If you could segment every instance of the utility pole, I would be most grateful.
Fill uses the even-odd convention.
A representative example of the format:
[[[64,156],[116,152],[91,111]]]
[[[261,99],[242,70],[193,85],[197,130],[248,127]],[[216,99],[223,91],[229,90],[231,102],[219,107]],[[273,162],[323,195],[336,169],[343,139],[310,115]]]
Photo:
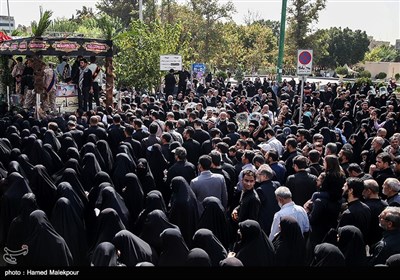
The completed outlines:
[[[143,21],[143,0],[139,0],[139,19],[142,23]]]
[[[285,31],[286,18],[287,0],[282,0],[281,20],[280,25],[280,32],[279,51],[278,57],[277,72],[277,79],[279,83],[282,82],[282,67],[284,51]]]
[[[9,4],[9,0],[7,0],[7,4],[8,16],[8,18],[9,32],[10,36],[12,32],[11,27],[11,22],[10,13]]]

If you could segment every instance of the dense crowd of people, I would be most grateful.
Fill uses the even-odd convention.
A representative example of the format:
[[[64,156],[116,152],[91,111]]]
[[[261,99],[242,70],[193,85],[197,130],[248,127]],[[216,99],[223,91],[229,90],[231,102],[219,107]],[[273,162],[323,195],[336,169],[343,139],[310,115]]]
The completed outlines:
[[[12,257],[17,266],[215,266],[239,266],[250,267],[273,266],[394,266],[400,262],[400,128],[399,101],[394,93],[394,86],[388,85],[386,94],[366,85],[329,83],[324,87],[308,82],[304,85],[304,96],[300,115],[300,86],[294,79],[280,83],[266,79],[244,80],[235,86],[209,74],[204,84],[199,83],[194,87],[188,82],[190,77],[184,74],[185,83],[172,79],[176,74],[171,70],[169,79],[173,84],[165,85],[165,92],[153,95],[131,92],[125,95],[118,110],[96,104],[95,109],[86,111],[79,107],[74,113],[52,114],[37,120],[27,109],[0,117],[0,245],[14,252],[25,251]],[[85,103],[86,110],[92,106]]]

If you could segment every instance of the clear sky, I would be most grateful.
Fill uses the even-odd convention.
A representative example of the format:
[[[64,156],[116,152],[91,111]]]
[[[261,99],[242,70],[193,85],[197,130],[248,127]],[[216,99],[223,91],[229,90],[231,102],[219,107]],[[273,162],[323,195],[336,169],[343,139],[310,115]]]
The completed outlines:
[[[320,14],[319,23],[314,26],[313,29],[336,27],[348,27],[353,30],[359,29],[366,32],[369,36],[373,36],[377,40],[389,41],[391,44],[395,44],[396,39],[400,39],[400,0],[327,0],[326,8]],[[95,0],[90,1],[72,0],[8,0],[10,9],[10,15],[14,16],[16,24],[29,25],[31,21],[39,19],[39,6],[41,5],[44,10],[53,10],[53,18],[62,17],[70,18],[76,11],[84,6],[95,8]],[[237,12],[233,17],[236,22],[243,23],[245,15],[249,12],[257,14],[260,19],[280,20],[282,0],[232,0],[236,7]],[[0,0],[0,15],[7,15],[7,0]],[[186,0],[177,0],[178,3],[186,3]],[[218,0],[222,3],[226,3],[228,1],[222,0]],[[289,5],[291,0],[287,0]]]

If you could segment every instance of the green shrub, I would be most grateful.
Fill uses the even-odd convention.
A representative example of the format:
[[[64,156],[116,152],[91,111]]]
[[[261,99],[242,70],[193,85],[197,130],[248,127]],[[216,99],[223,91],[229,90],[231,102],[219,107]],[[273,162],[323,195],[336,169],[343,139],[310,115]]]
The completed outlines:
[[[388,76],[387,75],[385,72],[381,72],[379,73],[374,77],[377,79],[384,79]]]
[[[343,75],[347,75],[348,73],[348,69],[345,67],[337,67],[335,70],[336,74]]]
[[[222,77],[224,80],[227,79],[227,73],[224,71],[218,71],[216,74],[217,77]]]
[[[395,76],[396,81],[400,79],[400,73],[396,73]]]
[[[363,78],[371,78],[371,74],[368,70],[364,70],[359,73],[359,77],[361,78],[365,77]]]

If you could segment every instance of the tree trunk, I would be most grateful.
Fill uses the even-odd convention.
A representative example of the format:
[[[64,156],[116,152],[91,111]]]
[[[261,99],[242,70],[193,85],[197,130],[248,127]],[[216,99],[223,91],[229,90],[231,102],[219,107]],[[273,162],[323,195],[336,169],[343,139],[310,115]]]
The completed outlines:
[[[46,65],[39,56],[34,56],[33,59],[32,67],[34,72],[34,85],[35,93],[43,94],[45,90],[44,81],[43,76],[44,78],[44,70]]]
[[[113,90],[114,86],[113,59],[112,57],[106,57],[105,61],[106,75],[106,107],[109,107],[113,105]]]

